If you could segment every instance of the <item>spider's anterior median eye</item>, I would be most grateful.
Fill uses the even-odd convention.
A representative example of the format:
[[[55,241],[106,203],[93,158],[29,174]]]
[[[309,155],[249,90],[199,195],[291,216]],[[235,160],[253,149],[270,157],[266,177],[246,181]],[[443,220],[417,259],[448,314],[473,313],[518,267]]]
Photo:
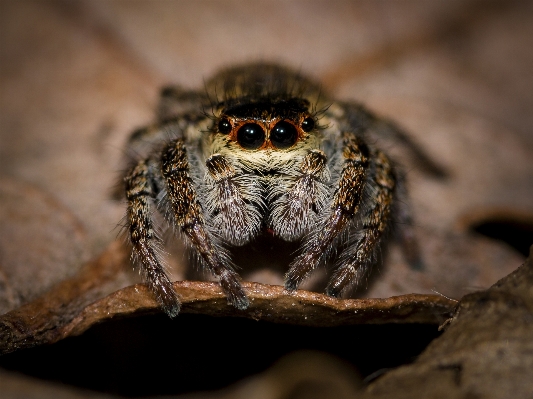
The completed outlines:
[[[315,124],[314,118],[308,117],[304,119],[301,126],[303,131],[308,132],[309,132],[314,128]]]
[[[232,128],[232,126],[230,122],[227,118],[224,118],[220,120],[218,124],[218,129],[220,133],[227,134],[231,132]]]
[[[289,148],[296,143],[298,135],[297,131],[294,125],[286,121],[280,121],[275,125],[270,134],[270,139],[273,145],[278,148],[281,149]]]
[[[255,123],[248,123],[240,127],[237,133],[237,141],[243,148],[248,149],[256,149],[260,147],[264,143],[265,137],[265,133],[262,127]]]

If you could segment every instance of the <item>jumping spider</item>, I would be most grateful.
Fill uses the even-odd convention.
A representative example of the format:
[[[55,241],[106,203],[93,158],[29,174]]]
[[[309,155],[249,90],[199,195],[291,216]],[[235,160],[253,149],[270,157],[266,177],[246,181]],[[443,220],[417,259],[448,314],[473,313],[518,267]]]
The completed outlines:
[[[165,271],[161,254],[162,243],[152,212],[156,209],[184,240],[203,266],[217,278],[230,304],[239,309],[246,309],[250,304],[232,264],[229,247],[243,245],[263,234],[272,234],[284,240],[301,242],[300,251],[285,274],[285,288],[292,292],[319,265],[335,255],[336,260],[326,293],[336,297],[351,286],[357,286],[373,264],[393,224],[402,226],[399,236],[403,241],[413,263],[417,262],[416,248],[410,229],[411,221],[405,198],[403,179],[387,155],[366,139],[369,133],[393,136],[407,143],[404,134],[391,123],[377,118],[359,104],[332,101],[322,94],[317,84],[297,72],[272,64],[253,64],[224,70],[206,82],[206,91],[194,92],[171,87],[163,90],[158,124],[134,132],[129,141],[129,152],[142,152],[141,147],[152,150],[129,170],[124,180],[127,203],[126,226],[133,249],[133,257],[165,312],[172,318],[180,311],[180,301]]]

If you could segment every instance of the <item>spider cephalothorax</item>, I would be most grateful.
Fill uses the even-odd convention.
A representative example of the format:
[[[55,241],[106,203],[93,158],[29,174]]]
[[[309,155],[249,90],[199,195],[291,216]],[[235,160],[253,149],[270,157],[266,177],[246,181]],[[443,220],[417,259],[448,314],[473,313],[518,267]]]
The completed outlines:
[[[163,91],[159,122],[155,125],[135,132],[130,139],[129,148],[137,154],[143,148],[150,148],[146,155],[132,167],[125,178],[127,204],[127,226],[135,260],[164,310],[172,317],[179,312],[180,301],[164,270],[159,248],[162,244],[152,217],[153,207],[178,231],[205,268],[217,277],[231,304],[240,309],[248,308],[249,302],[231,262],[231,247],[247,244],[266,230],[283,240],[301,242],[300,251],[290,265],[285,277],[285,287],[294,291],[311,271],[330,258],[334,258],[333,272],[326,290],[329,295],[338,296],[349,287],[360,283],[362,277],[374,263],[393,222],[410,225],[408,209],[404,205],[402,179],[386,154],[365,141],[366,133],[383,123],[358,104],[332,101],[320,94],[318,86],[298,73],[277,65],[253,64],[222,71],[208,82],[206,92],[191,92],[169,87]],[[393,125],[384,123],[389,132],[396,132]]]

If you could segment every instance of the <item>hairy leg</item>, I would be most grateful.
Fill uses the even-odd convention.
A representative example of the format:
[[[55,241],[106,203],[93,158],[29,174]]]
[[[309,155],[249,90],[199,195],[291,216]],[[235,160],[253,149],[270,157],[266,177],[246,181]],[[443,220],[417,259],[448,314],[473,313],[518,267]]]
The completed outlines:
[[[438,179],[445,179],[448,175],[447,171],[440,165],[431,159],[421,146],[417,142],[412,140],[409,134],[394,122],[377,116],[360,104],[352,102],[339,102],[337,107],[331,107],[340,122],[340,128],[361,134],[368,138],[383,139],[392,145],[401,146],[409,151],[412,159],[416,162],[422,171]],[[424,267],[413,226],[414,224],[403,174],[396,172],[397,183],[395,190],[394,218],[395,230],[394,235],[400,244],[405,257],[414,270],[420,270]]]
[[[205,222],[189,172],[189,166],[185,146],[182,140],[178,139],[171,142],[162,153],[161,162],[161,170],[167,186],[167,196],[173,212],[176,226],[180,229],[187,238],[191,246],[197,253],[203,265],[219,279],[222,288],[227,296],[229,302],[238,309],[246,309],[250,304],[240,284],[238,274],[232,269],[229,256],[225,249],[218,245],[206,227]]]
[[[376,151],[374,156],[375,172],[371,183],[375,191],[370,208],[363,210],[361,230],[356,233],[356,239],[345,249],[338,260],[336,269],[326,289],[327,294],[333,296],[340,296],[344,290],[353,285],[358,285],[370,267],[375,263],[376,251],[380,248],[383,237],[390,225],[393,198],[396,181],[389,159],[381,151]]]
[[[343,165],[338,185],[331,204],[329,215],[323,223],[318,225],[303,244],[303,251],[291,264],[285,278],[285,287],[289,290],[295,290],[308,274],[320,264],[328,254],[330,249],[336,246],[336,239],[340,237],[359,210],[365,185],[369,159],[369,150],[365,143],[358,137],[346,134],[343,143]]]
[[[132,169],[125,179],[126,198],[128,202],[127,219],[129,234],[133,249],[132,256],[139,265],[141,273],[163,309],[171,317],[175,317],[180,311],[180,301],[167,275],[160,255],[161,241],[157,235],[153,224],[150,203],[157,194],[154,189],[152,169],[147,161],[141,161]]]

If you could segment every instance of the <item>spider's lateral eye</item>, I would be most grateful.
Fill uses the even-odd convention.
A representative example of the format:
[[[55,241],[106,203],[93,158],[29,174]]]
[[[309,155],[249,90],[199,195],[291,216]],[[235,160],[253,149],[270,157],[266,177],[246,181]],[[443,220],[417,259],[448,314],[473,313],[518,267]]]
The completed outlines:
[[[308,117],[304,119],[301,125],[303,131],[306,132],[310,132],[314,127],[315,126],[315,122],[313,118],[312,117]]]
[[[220,120],[218,124],[218,130],[220,133],[227,134],[231,132],[232,128],[232,126],[230,122],[227,118],[224,118]]]
[[[275,125],[270,134],[270,139],[273,145],[278,148],[281,149],[289,148],[296,143],[298,136],[297,130],[294,125],[286,121],[280,121]]]
[[[240,127],[237,133],[237,141],[243,148],[248,149],[256,149],[260,147],[264,144],[265,138],[265,133],[262,127],[255,123],[247,123]]]

